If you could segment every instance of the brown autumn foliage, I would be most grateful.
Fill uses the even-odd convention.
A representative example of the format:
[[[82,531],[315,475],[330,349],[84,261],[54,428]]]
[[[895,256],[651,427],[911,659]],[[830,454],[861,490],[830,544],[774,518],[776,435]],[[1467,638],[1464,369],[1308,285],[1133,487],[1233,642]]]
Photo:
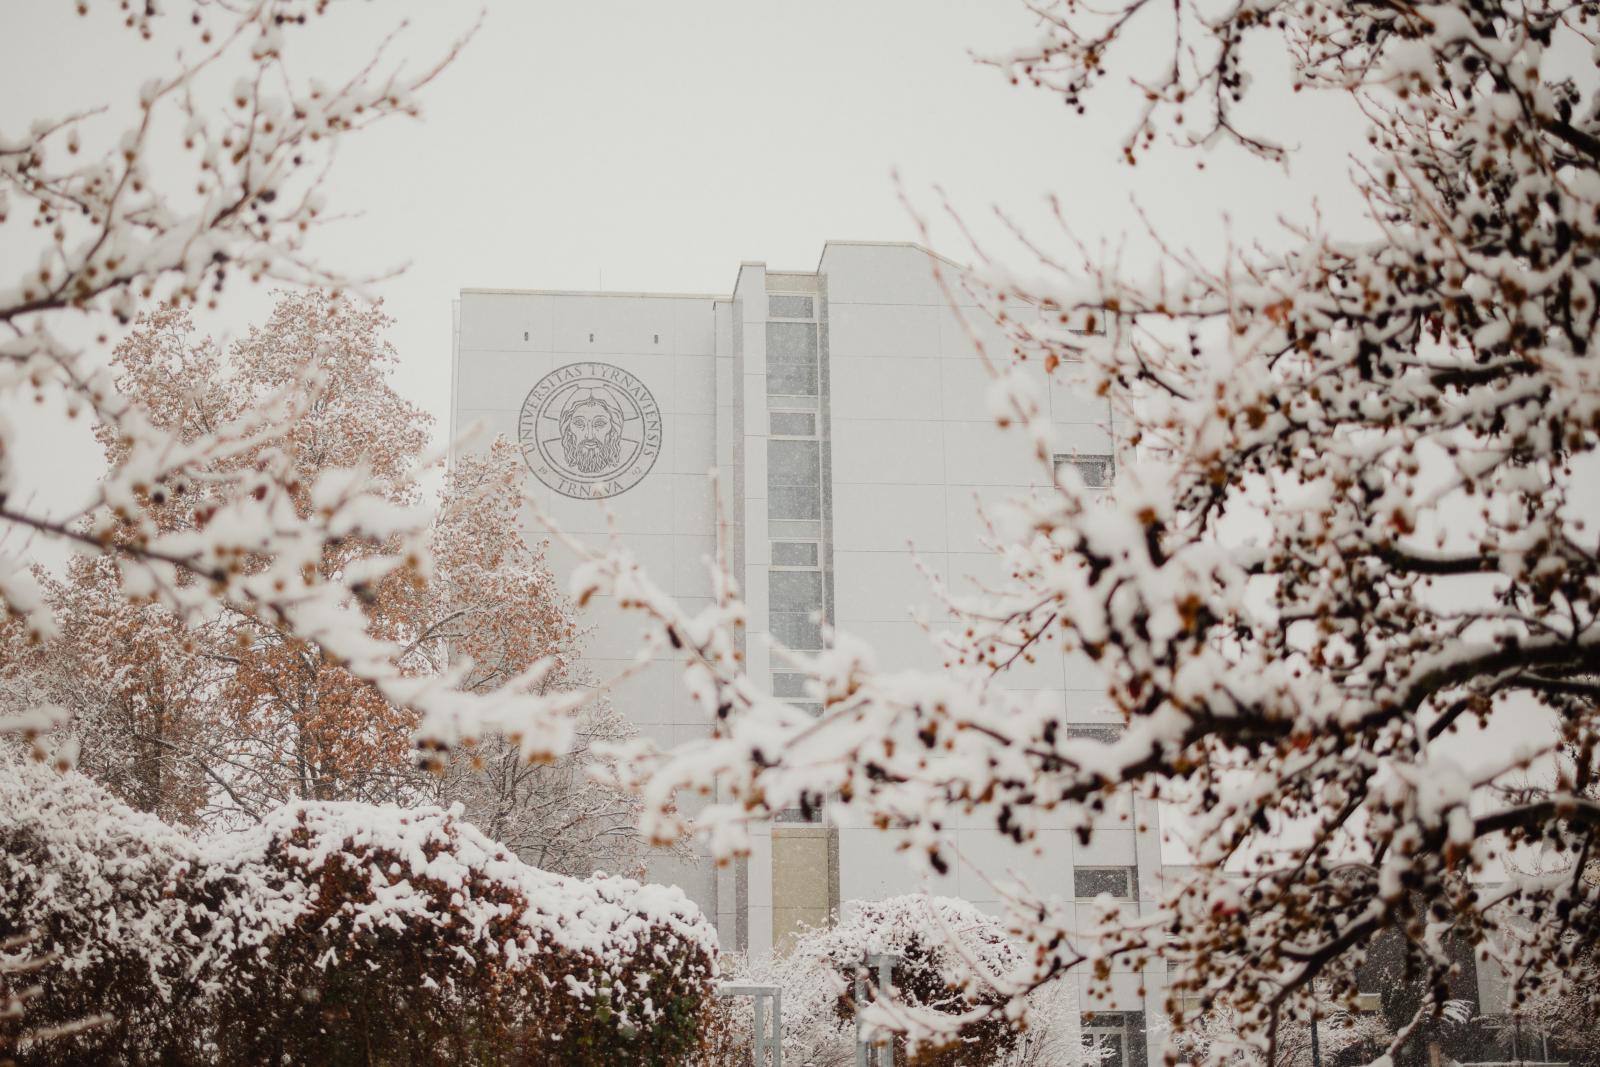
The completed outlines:
[[[451,809],[308,801],[281,806],[249,830],[193,834],[131,809],[82,775],[0,757],[0,946],[0,997],[26,1005],[26,1014],[0,1013],[0,1064],[35,1067],[117,1064],[126,1067],[233,1067],[245,1064],[526,1065],[684,1064],[699,1046],[716,978],[714,930],[681,891],[615,878],[573,879],[529,868]]]
[[[185,618],[147,596],[128,597],[119,568],[104,557],[76,561],[62,580],[40,575],[63,632],[45,648],[29,648],[18,625],[0,673],[21,678],[73,714],[84,768],[135,807],[185,821],[216,814],[257,817],[285,799],[405,801],[437,795],[438,786],[416,770],[410,745],[414,716],[283,619],[226,608],[209,616]],[[397,508],[416,507],[424,496],[416,483],[431,420],[388,384],[396,353],[382,335],[390,320],[381,310],[325,293],[285,293],[266,324],[226,347],[198,334],[187,311],[165,307],[147,315],[114,353],[119,387],[181,443],[205,448],[204,474],[272,473],[269,484],[300,517],[316,509],[319,477],[353,469],[370,490]],[[430,536],[431,569],[415,545],[370,536],[335,538],[306,560],[321,580],[350,579],[369,617],[369,632],[403,647],[400,668],[407,674],[438,675],[452,658],[471,657],[464,688],[498,687],[551,656],[542,686],[568,685],[579,632],[544,560],[544,546],[528,544],[519,530],[520,458],[511,445],[499,441],[484,455],[463,458],[449,474]],[[163,531],[201,530],[216,513],[204,477],[146,492],[138,504],[156,515]],[[126,459],[126,442],[108,430],[100,439],[112,464]],[[230,566],[264,572],[270,556],[231,562]],[[402,565],[385,570],[373,564],[397,556]],[[262,416],[285,405],[289,417]]]
[[[108,557],[77,557],[71,561],[65,579],[40,576],[47,597],[59,610],[61,634],[47,646],[33,651],[14,667],[73,717],[79,769],[102,782],[115,783],[117,793],[131,806],[180,823],[196,820],[205,808],[208,785],[213,762],[204,755],[208,742],[203,727],[206,703],[220,682],[219,664],[198,654],[192,633],[175,614],[150,602],[134,603],[121,595],[115,566]]]
[[[116,350],[113,361],[122,391],[141,405],[152,422],[187,444],[221,437],[202,468],[210,474],[272,469],[298,515],[309,513],[318,476],[332,468],[358,468],[372,490],[399,506],[419,502],[413,474],[427,439],[428,417],[399,396],[386,381],[396,353],[380,334],[389,321],[381,309],[314,292],[281,294],[269,321],[223,351],[219,344],[197,335],[188,312],[165,307],[145,317]],[[194,711],[200,720],[171,725],[175,732],[197,735],[199,758],[221,782],[230,807],[250,816],[292,796],[324,799],[390,800],[411,774],[408,741],[411,719],[315,645],[264,615],[225,610],[211,619],[189,620],[188,641],[162,640],[168,655],[187,659],[188,675],[212,680]],[[164,530],[201,529],[213,514],[205,484],[198,481],[145,501]],[[407,584],[421,580],[415,568],[399,568],[380,581],[368,604],[374,628],[391,637],[407,624],[391,607]],[[317,568],[325,580],[397,546],[351,537],[323,548]],[[263,432],[249,422],[251,414],[283,396],[298,398],[291,417]],[[114,569],[70,574],[69,586],[101,585],[102,597],[114,597]],[[132,664],[111,650],[101,660],[107,674],[124,680]],[[103,429],[100,437],[112,464],[123,458],[124,442]],[[244,560],[245,569],[265,562]]]

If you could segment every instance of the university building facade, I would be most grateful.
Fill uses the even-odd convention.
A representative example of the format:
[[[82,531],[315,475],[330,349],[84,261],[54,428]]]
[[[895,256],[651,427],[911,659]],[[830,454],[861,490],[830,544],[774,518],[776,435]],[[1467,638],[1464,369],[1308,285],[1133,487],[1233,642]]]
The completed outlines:
[[[709,603],[719,523],[749,611],[744,645],[751,676],[777,697],[805,704],[801,680],[777,650],[821,648],[826,625],[864,639],[886,669],[938,666],[941,614],[920,566],[960,592],[1003,579],[1003,562],[988,547],[980,509],[1043,486],[1027,441],[997,429],[987,406],[989,384],[973,336],[1003,358],[1010,346],[950,279],[955,305],[935,276],[941,261],[912,244],[829,242],[814,271],[777,271],[746,261],[729,295],[462,290],[457,308],[452,373],[451,440],[474,426],[482,430],[466,447],[484,447],[498,433],[518,442],[528,463],[528,489],[548,515],[580,540],[605,538],[613,526],[658,583],[692,610]],[[945,876],[925,881],[896,853],[897,832],[844,822],[780,820],[759,830],[749,859],[720,869],[707,860],[662,859],[650,877],[681,885],[716,922],[724,945],[757,954],[782,950],[801,924],[820,925],[851,902],[928,889],[998,910],[999,887],[1015,873],[1039,890],[1083,903],[1106,891],[1134,908],[1160,888],[1158,813],[1127,797],[1085,845],[1065,826],[1041,832],[1038,852],[1014,847],[985,820],[950,831],[959,859]],[[611,696],[642,734],[665,746],[706,734],[709,725],[679,685],[678,663],[660,659],[627,680]],[[1111,1000],[1082,1001],[1122,1063],[1158,1062],[1142,1036],[1143,1020],[1160,1018],[1164,974],[1115,973]],[[1106,404],[1053,383],[1047,391],[1059,462],[1076,463],[1091,485],[1113,476]],[[1061,700],[1074,729],[1089,734],[1118,728],[1089,665],[1059,656],[1013,667],[1004,684]],[[585,609],[586,660],[599,678],[633,664],[640,624],[599,599]],[[570,562],[552,548],[558,574]]]

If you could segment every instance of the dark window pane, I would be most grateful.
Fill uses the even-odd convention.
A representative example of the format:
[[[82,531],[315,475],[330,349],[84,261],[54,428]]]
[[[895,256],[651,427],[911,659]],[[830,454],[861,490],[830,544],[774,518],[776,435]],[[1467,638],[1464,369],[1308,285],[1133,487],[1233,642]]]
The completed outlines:
[[[1123,1047],[1123,1035],[1116,1033],[1110,1033],[1098,1028],[1083,1031],[1083,1040],[1086,1050],[1099,1055],[1098,1067],[1127,1067]]]
[[[816,486],[777,486],[768,489],[769,519],[783,521],[816,520],[820,518],[820,493]]]
[[[1059,471],[1068,465],[1075,467],[1086,486],[1094,488],[1105,488],[1111,486],[1114,469],[1113,458],[1109,455],[1055,455],[1054,460],[1055,469]]]
[[[1103,893],[1118,899],[1133,899],[1133,871],[1129,868],[1079,868],[1074,870],[1074,895],[1080,899],[1091,899]]]
[[[773,440],[768,442],[768,462],[767,483],[769,488],[779,486],[819,486],[820,480],[819,447],[816,441]]]
[[[822,609],[822,584],[820,571],[795,571],[773,570],[768,572],[769,582],[769,612],[808,612]]]
[[[814,543],[796,542],[775,542],[771,543],[772,563],[778,566],[818,566],[818,545]]]
[[[817,326],[810,323],[784,322],[769,322],[766,327],[767,349],[767,361],[769,366],[774,363],[796,363],[815,364],[817,360]]]
[[[770,432],[775,435],[802,436],[815,436],[815,414],[802,412],[772,412],[770,416]]]
[[[769,295],[769,316],[784,318],[813,318],[813,298],[809,296],[791,295]]]
[[[821,631],[820,626],[809,614],[789,613],[769,613],[770,630],[774,639],[789,648],[805,650],[816,650],[822,648]]]
[[[778,812],[774,817],[774,822],[791,824],[796,823],[818,823],[822,821],[822,811],[813,809],[808,815],[802,808],[789,808]]]
[[[816,364],[779,364],[768,364],[767,391],[769,395],[790,396],[815,396],[818,392],[818,377]]]
[[[802,698],[807,696],[806,686],[808,675],[797,673],[773,673],[773,695],[782,698]]]
[[[1105,744],[1113,744],[1120,740],[1124,729],[1121,725],[1113,724],[1076,724],[1068,726],[1067,731],[1069,737],[1076,738],[1090,738]]]

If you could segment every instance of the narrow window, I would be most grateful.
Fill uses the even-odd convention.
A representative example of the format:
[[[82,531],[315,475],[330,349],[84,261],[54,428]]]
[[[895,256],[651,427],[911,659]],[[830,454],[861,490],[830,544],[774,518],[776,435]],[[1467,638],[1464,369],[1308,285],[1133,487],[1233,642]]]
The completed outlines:
[[[768,441],[768,466],[767,477],[769,518],[782,521],[795,520],[815,520],[820,518],[820,455],[818,441],[774,439]]]
[[[1084,1012],[1079,1026],[1084,1049],[1098,1062],[1098,1067],[1142,1067],[1146,1060],[1147,1038],[1143,1012],[1137,1011],[1121,1012]]]
[[[804,674],[791,672],[773,673],[773,695],[780,698],[802,698],[807,696],[806,685],[808,676]]]
[[[1092,488],[1108,488],[1112,483],[1114,472],[1113,457],[1107,454],[1058,454],[1053,457],[1055,470],[1059,472],[1068,466],[1074,467],[1086,486]]]
[[[813,570],[772,570],[768,572],[769,584],[769,610],[773,612],[808,613],[820,610],[822,606],[822,593],[821,572]]]
[[[769,616],[770,622],[770,631],[774,639],[786,647],[799,650],[819,650],[823,647],[820,624],[809,614],[770,612]]]
[[[814,317],[813,297],[798,295],[769,295],[769,304],[768,313],[770,318],[787,318],[810,319]]]
[[[818,349],[817,328],[815,324],[798,322],[768,322],[766,328],[767,354],[767,391],[769,395],[818,396]]]
[[[799,542],[771,542],[772,564],[778,566],[815,567],[818,563],[818,547],[817,543]]]
[[[1108,745],[1116,743],[1122,736],[1125,727],[1117,724],[1068,724],[1067,729],[1068,736],[1074,738],[1089,738]]]
[[[784,436],[801,436],[806,437],[815,436],[816,428],[816,417],[814,413],[802,412],[778,412],[770,412],[770,431],[773,435]]]
[[[1107,894],[1117,900],[1134,900],[1136,889],[1136,869],[1131,867],[1107,867],[1101,868],[1081,867],[1074,870],[1074,896],[1081,900],[1091,900],[1102,894]]]

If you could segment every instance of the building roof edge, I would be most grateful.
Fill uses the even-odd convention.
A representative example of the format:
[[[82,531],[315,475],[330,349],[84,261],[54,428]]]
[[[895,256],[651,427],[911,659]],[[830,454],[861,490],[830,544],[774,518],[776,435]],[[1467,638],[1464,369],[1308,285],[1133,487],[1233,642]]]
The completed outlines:
[[[968,267],[944,255],[915,242],[906,241],[870,240],[828,239],[823,242],[823,250],[818,262],[817,272],[821,272],[821,262],[830,246],[900,247],[915,250],[940,261],[954,269],[965,271]]]
[[[500,295],[592,296],[599,297],[713,300],[731,299],[731,294],[719,293],[692,293],[670,292],[631,291],[532,289],[490,287],[461,287],[459,294]]]

